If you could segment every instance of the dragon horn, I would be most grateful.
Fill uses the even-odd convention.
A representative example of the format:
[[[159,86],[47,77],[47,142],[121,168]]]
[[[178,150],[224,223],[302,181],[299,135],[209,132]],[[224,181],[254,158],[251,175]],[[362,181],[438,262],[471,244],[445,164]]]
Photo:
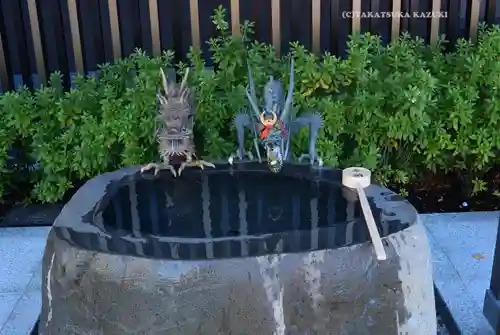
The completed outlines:
[[[158,90],[157,94],[157,98],[160,104],[162,105],[166,105],[168,102],[166,98],[161,94],[160,90]]]
[[[185,102],[186,100],[186,98],[189,94],[189,90],[188,88],[184,88],[181,92],[181,96],[180,98],[182,102]]]
[[[292,106],[293,101],[294,81],[294,60],[292,57],[291,61],[290,76],[288,91],[284,106],[283,111],[280,118],[282,121],[286,120],[289,116]]]
[[[251,95],[254,100],[256,100],[256,94],[255,85],[254,81],[253,74],[250,64],[247,64],[248,68],[248,72],[250,91]]]
[[[185,74],[181,83],[180,87],[180,91],[183,92],[185,88],[187,81],[190,70],[189,67],[187,69],[186,67]]]
[[[277,121],[277,114],[274,112],[272,112],[272,124],[274,125]]]
[[[246,90],[246,94],[249,101],[254,112],[258,119],[260,116],[259,109],[257,103],[251,95],[247,88]]]
[[[250,95],[252,99],[248,98],[250,100],[251,100],[252,107],[254,110],[256,115],[258,116],[259,114],[258,102],[257,97],[257,92],[255,88],[255,81],[254,81],[252,68],[248,62],[248,81],[250,88]]]
[[[262,124],[264,125],[265,124],[265,120],[264,113],[265,112],[261,113],[259,119],[261,123]]]
[[[257,102],[256,92],[252,69],[249,63],[247,65],[248,69],[249,85],[250,91],[246,90],[246,93],[249,101],[256,116],[259,118],[260,114]]]
[[[169,97],[168,96],[168,84],[166,76],[163,70],[164,69],[160,69],[160,71],[162,79],[163,88],[165,93],[165,97]],[[167,100],[166,98],[164,99]]]

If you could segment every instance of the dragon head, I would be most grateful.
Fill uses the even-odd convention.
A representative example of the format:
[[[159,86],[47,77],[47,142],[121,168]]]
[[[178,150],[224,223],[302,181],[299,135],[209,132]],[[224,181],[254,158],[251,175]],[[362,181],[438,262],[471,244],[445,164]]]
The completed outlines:
[[[278,172],[281,170],[285,156],[284,149],[284,145],[286,137],[285,126],[288,122],[293,104],[294,76],[294,62],[292,58],[290,68],[290,73],[288,91],[285,98],[283,86],[279,80],[275,80],[271,75],[264,89],[264,101],[263,112],[259,107],[252,71],[250,66],[248,66],[249,74],[249,88],[245,91],[254,115],[260,122],[260,139],[266,151],[267,163],[271,172]]]
[[[288,91],[285,97],[282,83],[270,76],[268,81],[264,88],[264,103],[263,113],[268,114],[275,113],[280,121],[285,122],[289,119],[293,105],[294,77],[294,62],[292,58],[290,68]],[[254,114],[258,118],[260,118],[261,113],[256,95],[256,91],[252,71],[250,66],[248,66],[249,76],[249,89],[246,90],[246,94]]]
[[[165,73],[161,70],[164,94],[158,92],[157,97],[159,104],[159,113],[157,118],[160,122],[160,126],[157,132],[157,136],[162,146],[162,151],[172,155],[180,155],[186,152],[191,144],[194,121],[194,111],[191,101],[191,91],[186,85],[189,72],[188,68],[180,85],[176,83],[169,83],[166,78]]]

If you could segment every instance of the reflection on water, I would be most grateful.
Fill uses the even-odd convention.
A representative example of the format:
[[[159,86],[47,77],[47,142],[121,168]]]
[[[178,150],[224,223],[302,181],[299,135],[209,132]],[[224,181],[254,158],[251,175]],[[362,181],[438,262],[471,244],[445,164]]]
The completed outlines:
[[[226,171],[212,170],[208,172],[187,172],[179,179],[163,173],[159,179],[145,179],[139,176],[115,182],[107,186],[107,194],[96,209],[86,217],[87,222],[97,225],[103,232],[102,236],[65,229],[57,234],[82,247],[114,253],[160,258],[199,259],[252,256],[285,252],[301,252],[310,250],[329,249],[369,241],[369,236],[356,195],[340,186],[334,178],[316,178],[294,174],[272,174],[265,171],[237,171],[231,174]],[[381,216],[381,210],[371,201],[371,206],[382,236],[404,229],[409,223],[398,220],[386,220],[387,216]]]

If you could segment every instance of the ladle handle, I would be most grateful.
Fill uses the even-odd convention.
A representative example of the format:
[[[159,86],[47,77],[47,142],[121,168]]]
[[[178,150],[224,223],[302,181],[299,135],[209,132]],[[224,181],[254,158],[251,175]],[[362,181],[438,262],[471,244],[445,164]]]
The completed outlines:
[[[368,229],[375,251],[378,260],[386,260],[387,256],[384,248],[382,242],[380,235],[378,231],[376,223],[365,193],[363,187],[356,188],[358,194],[360,203],[362,210]]]

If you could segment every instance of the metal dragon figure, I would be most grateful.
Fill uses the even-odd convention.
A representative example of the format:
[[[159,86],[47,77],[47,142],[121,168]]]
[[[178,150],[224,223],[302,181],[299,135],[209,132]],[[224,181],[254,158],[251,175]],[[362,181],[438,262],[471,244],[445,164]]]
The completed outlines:
[[[159,151],[161,159],[161,163],[150,163],[141,168],[141,172],[149,171],[154,168],[154,175],[158,174],[161,169],[169,169],[174,176],[180,176],[185,167],[195,166],[204,169],[204,167],[215,167],[214,164],[198,159],[195,153],[193,130],[195,111],[192,94],[191,90],[186,86],[189,73],[188,68],[180,85],[176,83],[168,82],[164,72],[161,70],[164,95],[159,91],[157,97],[159,104],[159,112],[157,118],[159,122],[159,126],[155,134],[159,145]],[[174,165],[180,165],[176,172]]]
[[[237,132],[238,144],[238,152],[229,158],[229,163],[233,164],[234,158],[243,159],[245,155],[253,159],[251,152],[245,152],[245,128],[250,130],[254,137],[253,143],[259,162],[262,162],[260,147],[264,148],[269,169],[273,172],[279,172],[283,166],[283,162],[291,160],[291,137],[305,127],[309,126],[309,147],[308,154],[302,154],[297,161],[301,162],[305,158],[309,158],[310,164],[322,166],[323,162],[316,154],[316,144],[318,132],[322,125],[323,121],[319,113],[315,112],[306,113],[298,117],[294,117],[293,112],[294,70],[294,63],[292,58],[290,73],[290,80],[287,95],[285,99],[283,84],[271,76],[264,88],[264,106],[260,109],[258,103],[251,67],[248,65],[249,77],[249,90],[245,90],[252,111],[247,110],[236,115],[234,119],[234,124]]]

